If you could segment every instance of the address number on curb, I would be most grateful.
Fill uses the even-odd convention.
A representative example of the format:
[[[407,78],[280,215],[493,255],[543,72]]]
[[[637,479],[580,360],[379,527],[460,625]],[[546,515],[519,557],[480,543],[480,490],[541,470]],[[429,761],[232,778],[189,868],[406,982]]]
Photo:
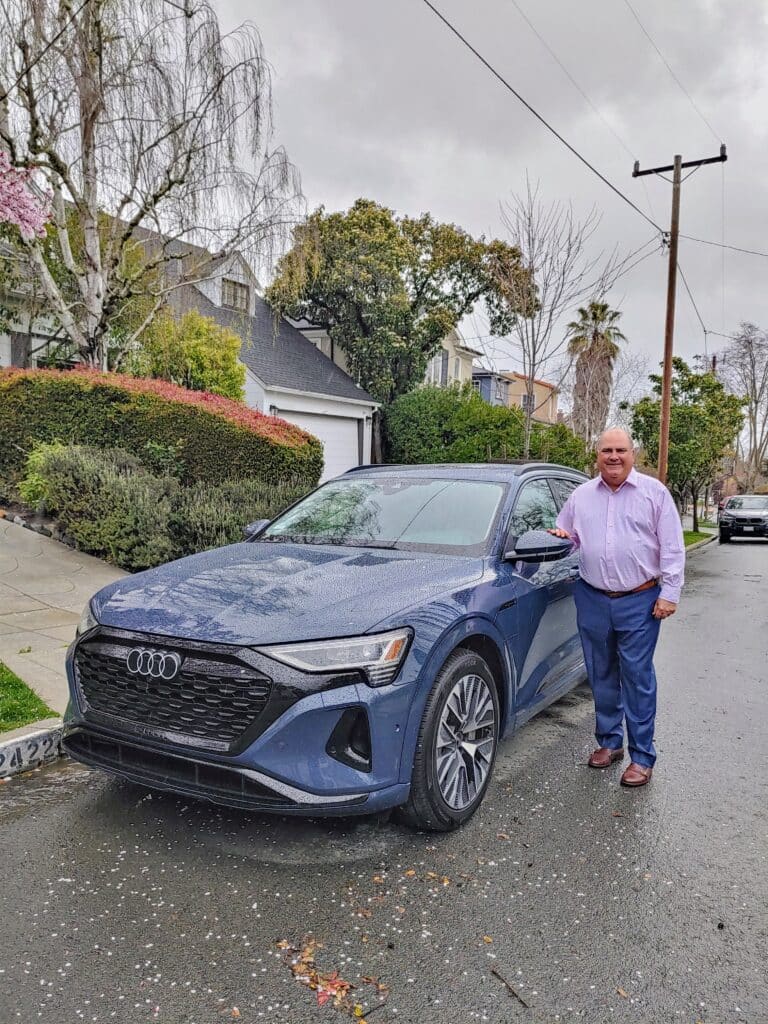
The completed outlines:
[[[62,731],[59,729],[31,735],[0,743],[0,778],[26,771],[36,767],[59,756]]]

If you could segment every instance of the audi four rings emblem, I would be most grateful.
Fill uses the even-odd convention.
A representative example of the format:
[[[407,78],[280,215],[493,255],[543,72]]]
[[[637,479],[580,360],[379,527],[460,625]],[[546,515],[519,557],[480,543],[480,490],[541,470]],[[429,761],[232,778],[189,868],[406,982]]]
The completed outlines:
[[[168,681],[176,677],[181,665],[181,657],[174,653],[165,653],[142,648],[134,648],[129,651],[127,658],[127,668],[130,673],[150,679],[160,679]]]

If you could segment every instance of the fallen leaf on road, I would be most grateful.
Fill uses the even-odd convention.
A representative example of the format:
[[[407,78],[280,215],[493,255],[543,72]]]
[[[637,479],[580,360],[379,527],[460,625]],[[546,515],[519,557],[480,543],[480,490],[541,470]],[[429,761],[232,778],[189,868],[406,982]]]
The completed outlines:
[[[413,877],[416,875],[416,871],[413,869],[409,869],[404,872],[405,877]]]
[[[493,938],[487,935],[483,935],[483,941],[485,944],[489,944],[493,943]]]
[[[629,998],[629,995],[623,988],[619,987],[616,990],[617,994],[618,994],[623,998]]]
[[[383,877],[379,875],[374,875],[372,879],[373,883],[376,884],[384,884],[384,880],[385,881]]]
[[[508,834],[503,832],[499,832],[501,833],[497,833],[497,839],[502,840],[509,840],[509,837],[510,838]]]
[[[619,811],[613,811],[612,814],[613,817],[623,817],[623,813]]]

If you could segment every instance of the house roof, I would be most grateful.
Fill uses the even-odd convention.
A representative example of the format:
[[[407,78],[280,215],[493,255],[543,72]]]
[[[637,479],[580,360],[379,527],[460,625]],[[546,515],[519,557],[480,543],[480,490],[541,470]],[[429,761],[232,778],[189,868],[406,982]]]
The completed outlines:
[[[505,372],[501,374],[510,381],[517,380],[525,382],[529,379],[525,375],[515,372]],[[533,383],[547,388],[553,391],[558,390],[556,385],[540,379],[534,378]]]
[[[177,290],[174,305],[184,311],[195,309],[236,333],[244,340],[240,355],[241,360],[266,387],[285,389],[377,404],[366,391],[357,385],[351,377],[322,353],[295,328],[282,318],[276,320],[269,306],[260,296],[255,295],[255,314],[251,316],[239,311],[216,306],[196,287],[189,285]]]

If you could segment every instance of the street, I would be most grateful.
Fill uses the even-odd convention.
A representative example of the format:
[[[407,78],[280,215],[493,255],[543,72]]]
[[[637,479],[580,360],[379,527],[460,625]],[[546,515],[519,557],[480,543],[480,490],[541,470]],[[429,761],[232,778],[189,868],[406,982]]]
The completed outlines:
[[[69,1023],[81,1020],[210,1024],[217,1021],[342,1022],[355,1011],[325,1004],[293,975],[281,940],[298,949],[310,933],[318,941],[317,968],[355,984],[351,999],[374,1024],[458,1022],[755,1022],[768,1022],[768,829],[766,643],[768,628],[768,542],[711,544],[691,557],[680,612],[664,625],[656,662],[659,679],[658,764],[651,786],[635,792],[619,788],[620,766],[601,773],[585,767],[593,743],[590,693],[581,687],[502,745],[489,795],[475,818],[460,832],[438,836],[415,834],[380,820],[311,821],[255,816],[150,792],[65,761],[0,786],[3,952],[0,962],[0,1021]]]

